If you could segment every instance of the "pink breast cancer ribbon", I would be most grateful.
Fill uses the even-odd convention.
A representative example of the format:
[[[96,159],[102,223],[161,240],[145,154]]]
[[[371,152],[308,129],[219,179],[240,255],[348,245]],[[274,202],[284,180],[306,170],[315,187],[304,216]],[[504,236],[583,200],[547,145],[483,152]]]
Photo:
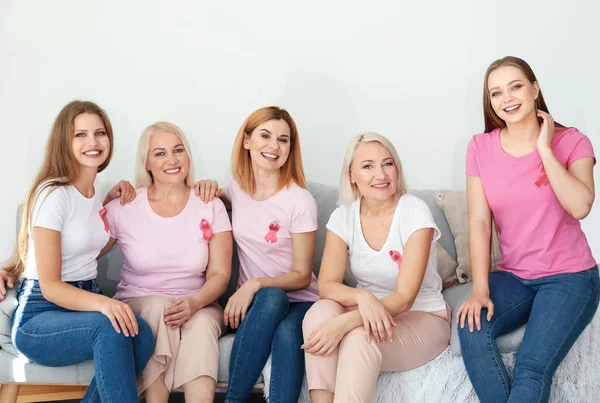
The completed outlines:
[[[106,217],[107,213],[107,209],[106,208],[102,208],[99,213],[100,216],[104,224],[104,228],[107,233],[108,233],[110,228],[109,225],[108,221]]]
[[[401,254],[397,251],[390,250],[389,253],[390,256],[392,260],[393,261],[398,265],[398,269],[400,269],[401,261],[402,263],[402,258]]]
[[[277,238],[276,234],[279,230],[280,228],[279,224],[275,221],[274,221],[269,224],[269,231],[264,237],[267,243],[273,243],[277,242]]]
[[[207,241],[211,239],[213,237],[213,233],[212,233],[210,224],[207,220],[203,219],[202,219],[200,224],[200,228],[202,231],[203,235],[203,239]]]
[[[535,182],[535,185],[538,187],[545,186],[549,184],[549,180],[546,174],[543,164],[540,164],[540,169],[539,167],[540,175]]]

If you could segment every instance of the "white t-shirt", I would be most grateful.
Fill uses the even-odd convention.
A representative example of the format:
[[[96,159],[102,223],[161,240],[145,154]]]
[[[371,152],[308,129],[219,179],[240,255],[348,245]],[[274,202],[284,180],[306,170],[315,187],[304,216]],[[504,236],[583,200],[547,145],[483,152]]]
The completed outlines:
[[[62,270],[61,275],[62,281],[83,281],[97,278],[97,257],[102,248],[106,245],[109,239],[108,226],[105,224],[101,197],[96,190],[94,198],[85,198],[73,185],[68,186],[48,187],[39,194],[32,212],[28,246],[27,263],[22,277],[30,279],[39,279],[35,254],[35,246],[31,230],[35,227],[42,227],[61,232]]]
[[[427,204],[413,195],[405,194],[400,199],[397,205],[387,239],[380,251],[376,251],[369,246],[364,237],[361,226],[360,217],[360,199],[351,204],[338,207],[332,214],[326,228],[339,236],[348,246],[349,273],[357,282],[357,287],[371,291],[377,298],[381,299],[395,292],[396,284],[398,277],[400,264],[404,250],[410,236],[418,230],[425,228],[431,228],[435,230],[433,243],[441,236]],[[442,286],[442,281],[437,271],[437,251],[434,243],[432,245],[428,262],[422,285],[411,309],[415,311],[431,312],[446,309],[446,304],[441,294]]]

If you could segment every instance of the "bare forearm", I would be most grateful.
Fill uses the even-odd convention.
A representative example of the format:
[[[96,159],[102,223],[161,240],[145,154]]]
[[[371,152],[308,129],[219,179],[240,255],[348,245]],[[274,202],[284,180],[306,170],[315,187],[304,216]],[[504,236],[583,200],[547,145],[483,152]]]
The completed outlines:
[[[209,305],[216,301],[225,291],[229,282],[230,276],[225,273],[218,273],[208,278],[202,287],[193,297],[199,310]]]
[[[321,299],[330,299],[346,307],[352,307],[357,305],[357,296],[362,292],[369,292],[362,289],[351,287],[336,281],[325,281],[323,282],[319,282],[318,287]]]
[[[70,310],[79,311],[86,311],[91,312],[95,311],[99,312],[103,303],[107,297],[102,295],[82,290],[78,288],[65,283],[61,281],[57,281],[49,284],[45,284],[41,285],[42,293],[47,300],[57,305]]]
[[[473,290],[476,291],[489,292],[488,278],[489,276],[490,249],[491,231],[491,227],[481,222],[470,222],[469,241],[470,259],[471,263],[473,282]]]
[[[568,213],[577,219],[582,219],[588,215],[594,200],[594,194],[591,189],[569,172],[557,159],[550,148],[542,151],[540,153],[545,171],[551,186],[559,201]]]
[[[287,292],[295,291],[300,290],[307,288],[310,284],[311,276],[307,276],[299,272],[295,271],[290,271],[292,272],[286,274],[274,277],[270,277],[258,278],[254,279],[260,284],[260,288],[271,287],[277,287]]]

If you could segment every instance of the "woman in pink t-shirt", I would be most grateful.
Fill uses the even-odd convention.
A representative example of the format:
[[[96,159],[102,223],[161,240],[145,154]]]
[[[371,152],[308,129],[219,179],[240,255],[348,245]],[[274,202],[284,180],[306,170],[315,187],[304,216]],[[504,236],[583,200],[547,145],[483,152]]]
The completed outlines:
[[[159,122],[147,127],[140,137],[136,162],[136,178],[137,196],[133,202],[122,205],[117,199],[107,205],[106,223],[110,231],[111,242],[107,249],[117,242],[124,255],[123,269],[115,298],[124,301],[151,326],[156,340],[154,355],[146,367],[138,384],[148,403],[168,401],[170,390],[183,389],[187,401],[213,401],[216,386],[219,354],[218,339],[224,329],[223,311],[216,301],[225,291],[230,278],[232,247],[231,227],[224,204],[218,199],[205,204],[193,194],[194,166],[186,137],[178,127],[171,123]]]
[[[554,372],[596,312],[599,296],[598,269],[579,221],[588,215],[594,200],[593,168],[595,157],[589,139],[574,128],[568,128],[554,122],[549,113],[536,78],[530,66],[524,61],[515,57],[506,57],[492,63],[486,73],[484,83],[484,103],[485,133],[474,136],[467,149],[467,191],[470,231],[469,242],[473,276],[473,296],[463,304],[457,313],[462,354],[471,381],[481,402],[548,402]],[[495,339],[526,323],[527,327],[516,361],[512,383],[498,351]],[[502,256],[495,273],[488,277],[491,224],[492,216],[498,230]]]
[[[218,191],[215,181],[204,181],[199,184],[201,197],[208,200],[217,193],[231,203],[233,232],[237,244],[240,263],[238,290],[229,300],[224,313],[224,322],[237,331],[231,355],[229,385],[227,395],[227,402],[245,402],[271,353],[272,360],[269,400],[274,403],[297,401],[304,376],[304,364],[302,322],[307,311],[318,298],[316,279],[311,270],[317,229],[317,209],[315,200],[307,190],[302,164],[299,139],[295,123],[287,111],[276,107],[266,107],[253,112],[242,125],[235,142],[232,154],[232,168],[233,180],[224,192]]]

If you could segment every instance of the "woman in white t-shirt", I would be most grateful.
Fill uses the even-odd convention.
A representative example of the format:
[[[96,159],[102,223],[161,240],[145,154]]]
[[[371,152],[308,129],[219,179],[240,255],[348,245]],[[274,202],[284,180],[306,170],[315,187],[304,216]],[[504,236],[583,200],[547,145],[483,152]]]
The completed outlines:
[[[303,325],[308,385],[312,402],[371,402],[378,375],[382,371],[401,371],[419,366],[433,359],[447,347],[450,339],[450,312],[441,295],[442,283],[436,269],[436,249],[433,243],[439,238],[440,233],[426,204],[421,200],[407,193],[400,162],[393,145],[383,136],[372,132],[355,137],[347,148],[341,177],[340,196],[341,205],[332,214],[328,223],[326,241],[318,283],[321,300],[314,304],[305,317]],[[347,262],[351,276],[358,282],[356,288],[343,284]]]
[[[142,372],[154,349],[152,330],[143,319],[135,315],[127,304],[102,295],[96,281],[98,255],[109,239],[109,229],[101,198],[94,185],[96,175],[107,167],[112,155],[113,136],[111,124],[105,112],[92,102],[73,101],[64,107],[56,118],[48,142],[42,166],[26,198],[18,242],[14,254],[7,267],[0,270],[0,288],[4,288],[4,282],[11,288],[17,278],[21,280],[18,290],[18,306],[13,318],[12,340],[17,349],[30,360],[41,365],[57,367],[70,365],[93,359],[95,374],[82,402],[138,402],[135,377]],[[111,190],[107,199],[115,198],[130,188],[121,183]]]

